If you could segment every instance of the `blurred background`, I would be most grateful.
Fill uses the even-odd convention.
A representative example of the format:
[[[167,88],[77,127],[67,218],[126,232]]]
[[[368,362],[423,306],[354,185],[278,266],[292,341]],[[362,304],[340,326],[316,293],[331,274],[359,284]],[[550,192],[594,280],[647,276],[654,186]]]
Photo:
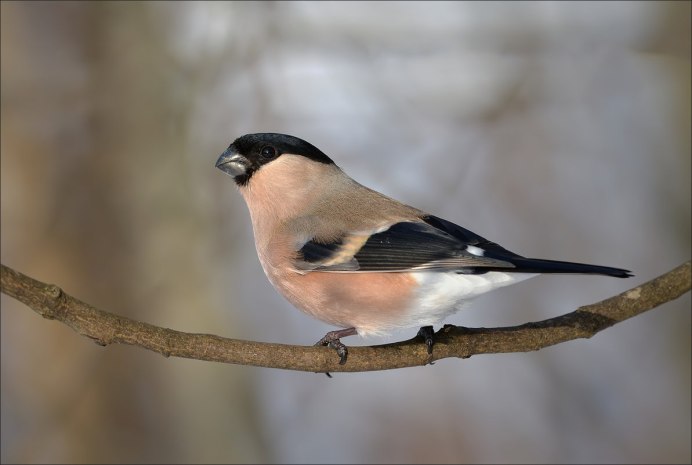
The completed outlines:
[[[1,262],[100,308],[164,327],[244,339],[310,345],[332,328],[296,311],[273,290],[258,264],[247,210],[231,179],[213,167],[217,157],[233,139],[248,132],[282,132],[300,137],[318,146],[359,182],[455,222],[524,255],[625,267],[637,274],[629,280],[579,276],[541,277],[485,296],[447,322],[467,326],[512,325],[556,316],[608,297],[660,275],[690,258],[690,2],[354,2],[49,2],[1,2]],[[536,352],[441,360],[433,366],[373,373],[323,375],[175,359],[127,346],[101,347],[3,295],[1,318],[1,462],[184,463],[601,462],[690,463],[690,293],[685,296],[594,336]],[[372,344],[411,338],[415,329],[384,339],[348,338],[347,345]]]

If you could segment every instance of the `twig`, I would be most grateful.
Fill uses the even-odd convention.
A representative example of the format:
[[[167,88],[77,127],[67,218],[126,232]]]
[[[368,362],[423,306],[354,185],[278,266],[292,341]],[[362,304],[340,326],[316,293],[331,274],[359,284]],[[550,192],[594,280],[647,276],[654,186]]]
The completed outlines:
[[[437,332],[432,358],[428,354],[420,337],[391,344],[367,347],[349,346],[349,357],[346,365],[339,365],[339,358],[333,350],[322,347],[286,345],[223,338],[215,335],[185,333],[148,324],[100,310],[65,293],[58,287],[35,280],[4,265],[0,265],[1,291],[25,304],[45,318],[61,321],[79,333],[104,346],[115,343],[135,345],[164,355],[219,362],[316,372],[349,372],[382,370],[424,365],[432,361],[452,357],[466,358],[478,354],[522,352],[531,351],[579,338],[588,338],[608,327],[673,300],[688,292],[691,286],[691,262],[687,262],[650,281],[604,301],[581,307],[575,311],[558,317],[518,326],[497,328],[467,328],[448,325]]]

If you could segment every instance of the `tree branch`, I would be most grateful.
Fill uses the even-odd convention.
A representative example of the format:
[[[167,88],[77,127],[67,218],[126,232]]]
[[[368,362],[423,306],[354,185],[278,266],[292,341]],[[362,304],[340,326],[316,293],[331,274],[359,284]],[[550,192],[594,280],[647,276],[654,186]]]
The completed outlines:
[[[338,365],[339,358],[333,349],[322,347],[285,345],[223,338],[215,335],[185,333],[148,324],[100,310],[65,293],[58,287],[35,280],[4,265],[0,265],[1,291],[23,303],[47,319],[55,319],[66,324],[76,331],[103,346],[116,343],[134,345],[170,356],[237,364],[317,372],[348,372],[381,370],[423,365],[432,361],[452,357],[466,358],[477,354],[523,352],[535,350],[578,338],[588,338],[608,327],[680,297],[691,289],[691,263],[687,262],[648,282],[616,296],[558,317],[513,327],[491,328],[469,328],[447,325],[436,333],[432,359],[428,356],[425,345],[420,338],[384,345],[367,347],[349,346],[349,357],[346,365]]]

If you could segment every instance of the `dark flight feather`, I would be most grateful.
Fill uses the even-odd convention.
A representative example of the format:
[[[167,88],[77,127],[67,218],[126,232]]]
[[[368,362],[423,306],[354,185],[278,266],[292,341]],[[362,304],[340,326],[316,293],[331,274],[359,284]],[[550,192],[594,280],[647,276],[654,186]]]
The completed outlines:
[[[476,274],[497,271],[531,273],[555,273],[600,274],[622,278],[632,276],[629,271],[617,268],[560,261],[526,258],[510,251],[464,228],[443,219],[431,215],[421,218],[424,222],[402,222],[392,225],[389,229],[372,235],[356,250],[349,250],[345,245],[353,238],[348,236],[326,243],[313,240],[306,243],[299,252],[298,268],[307,271],[343,272],[403,272],[419,270]],[[479,248],[483,255],[477,254]]]

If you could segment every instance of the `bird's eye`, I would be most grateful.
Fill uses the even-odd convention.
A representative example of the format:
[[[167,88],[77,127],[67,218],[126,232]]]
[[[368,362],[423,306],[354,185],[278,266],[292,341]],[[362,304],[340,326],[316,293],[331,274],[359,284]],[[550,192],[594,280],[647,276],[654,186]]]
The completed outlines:
[[[276,157],[277,155],[276,149],[272,146],[266,146],[261,149],[260,155],[262,159],[266,160],[270,160]]]

